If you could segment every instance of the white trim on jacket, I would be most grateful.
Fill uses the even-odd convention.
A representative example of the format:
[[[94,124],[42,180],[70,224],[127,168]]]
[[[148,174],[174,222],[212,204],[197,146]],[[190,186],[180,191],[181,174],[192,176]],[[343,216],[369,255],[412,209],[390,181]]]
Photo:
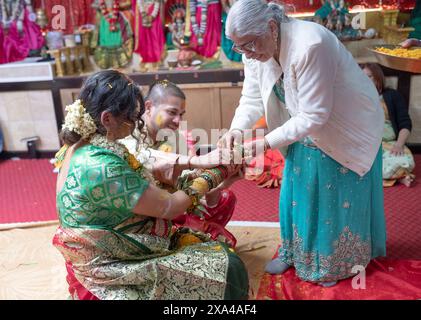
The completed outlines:
[[[285,147],[307,136],[311,137],[320,149],[342,165],[362,176],[369,171],[380,148],[384,122],[384,116],[375,86],[372,82],[362,71],[352,56],[332,32],[315,23],[290,18],[290,22],[281,23],[281,46],[279,59],[280,65],[272,58],[264,63],[243,57],[245,77],[241,98],[231,125],[231,130],[235,128],[244,129],[252,127],[261,116],[265,115],[269,131],[266,138],[272,148]],[[278,101],[272,88],[283,72],[286,107]]]

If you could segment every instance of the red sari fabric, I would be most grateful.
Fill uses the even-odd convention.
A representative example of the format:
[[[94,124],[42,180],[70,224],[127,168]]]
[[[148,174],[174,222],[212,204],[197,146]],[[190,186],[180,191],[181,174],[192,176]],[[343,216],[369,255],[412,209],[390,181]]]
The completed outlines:
[[[282,178],[285,161],[284,157],[281,152],[277,149],[269,149],[264,153],[263,164],[263,168],[259,168],[262,159],[258,157],[254,159],[247,165],[248,167],[246,173],[246,179],[256,181],[258,187],[265,188],[276,188],[280,187]],[[260,129],[267,129],[267,126],[265,116],[262,116],[255,124],[253,127],[253,130]]]
[[[66,262],[66,265],[67,273],[66,279],[69,285],[69,292],[73,300],[100,300],[88,290],[84,287],[82,285],[76,278],[72,266],[69,262]]]
[[[29,20],[28,16],[29,12],[26,8],[23,23],[23,32],[21,35],[18,30],[16,21],[12,23],[7,33],[0,26],[0,45],[1,49],[0,54],[0,63],[8,63],[22,60],[26,58],[31,50],[36,50],[41,48],[44,43],[44,39],[42,36],[39,26],[32,21]]]
[[[25,59],[29,53],[29,47],[25,41],[23,37],[20,36],[15,23],[9,29],[7,35],[1,27],[0,30],[0,64],[18,61]]]
[[[204,219],[201,219],[197,216],[189,214],[184,214],[177,217],[172,222],[178,227],[187,227],[197,231],[200,231],[211,236],[213,240],[219,240],[222,236],[231,247],[235,248],[237,241],[234,235],[225,228],[228,222],[230,221],[234,211],[237,200],[236,195],[231,191],[226,189],[221,192],[220,200],[217,205],[213,208],[206,207],[208,214]]]
[[[338,282],[335,286],[326,288],[319,285],[303,281],[296,276],[294,268],[291,268],[282,275],[275,275],[265,274],[261,281],[259,290],[256,299],[289,300],[406,300],[421,299],[421,260],[385,259],[375,259],[370,262],[366,269],[366,274],[365,289],[353,289],[353,278],[349,278]],[[354,282],[358,284],[363,283],[355,278]]]
[[[142,63],[155,63],[161,60],[165,44],[164,27],[159,14],[158,13],[157,17],[153,20],[151,28],[144,27],[142,24],[142,18],[138,8],[136,4],[136,0],[133,0],[132,5],[135,11],[135,47],[134,52],[138,53],[142,58]],[[148,14],[152,13],[155,4],[151,4],[148,9]]]
[[[285,164],[285,160],[281,152],[277,149],[267,149],[264,154],[263,164],[263,168],[259,168],[260,166],[258,161],[254,159],[248,165],[248,169],[245,179],[256,181],[258,187],[265,188],[276,188],[280,187],[284,168]],[[263,169],[263,172],[260,171]]]
[[[236,239],[225,227],[231,218],[236,204],[236,198],[234,192],[225,189],[218,204],[215,208],[207,208],[209,215],[206,219],[202,220],[196,216],[192,215],[181,215],[174,220],[175,225],[179,227],[189,227],[195,230],[201,231],[207,234],[210,234],[213,239],[216,240],[220,237],[224,237],[231,246],[235,247],[236,243]],[[72,298],[78,300],[97,300],[99,299],[88,290],[77,280],[71,263],[67,262],[66,263],[67,274],[66,279],[69,286],[69,292]],[[61,244],[59,239],[56,236],[53,240],[54,245]]]
[[[191,26],[191,32],[190,45],[193,50],[198,54],[204,57],[209,58],[213,57],[218,50],[221,44],[222,18],[222,7],[219,1],[216,3],[212,3],[208,4],[207,13],[207,25],[204,37],[203,38],[203,45],[201,46],[198,45],[198,40]],[[198,7],[196,10],[196,21],[200,29],[201,14],[202,8]]]
[[[53,7],[56,5],[62,5],[65,9],[65,17],[66,19],[65,24],[65,28],[62,30],[64,34],[73,34],[75,30],[77,30],[79,26],[86,24],[95,24],[95,20],[96,10],[92,6],[95,0],[44,0],[45,8],[44,8],[49,22],[48,29],[52,30],[51,22],[53,18],[58,14],[53,12]],[[42,8],[42,0],[34,0],[34,9]]]

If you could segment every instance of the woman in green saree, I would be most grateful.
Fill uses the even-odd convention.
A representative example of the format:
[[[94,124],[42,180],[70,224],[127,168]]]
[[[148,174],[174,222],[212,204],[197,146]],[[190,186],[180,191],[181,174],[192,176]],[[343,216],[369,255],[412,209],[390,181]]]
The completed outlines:
[[[244,264],[231,248],[223,243],[211,240],[204,234],[194,233],[190,230],[172,228],[171,220],[193,206],[197,199],[181,190],[171,193],[157,187],[151,174],[117,141],[131,134],[137,125],[142,130],[143,124],[141,117],[144,111],[143,99],[139,89],[128,77],[118,71],[108,70],[96,73],[87,79],[76,102],[66,108],[67,113],[60,137],[68,147],[62,149],[59,155],[61,166],[57,182],[57,208],[60,224],[52,242],[64,256],[68,273],[69,290],[73,299],[242,299],[248,296],[248,277]],[[176,160],[179,166],[192,166],[181,156]],[[232,175],[235,171],[234,166],[226,166]],[[153,170],[158,172],[167,169],[159,166]]]

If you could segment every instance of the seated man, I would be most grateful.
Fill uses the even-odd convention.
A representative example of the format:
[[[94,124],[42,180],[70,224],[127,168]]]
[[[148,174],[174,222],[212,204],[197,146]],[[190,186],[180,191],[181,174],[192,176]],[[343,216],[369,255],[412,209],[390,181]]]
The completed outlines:
[[[187,153],[192,160],[196,155],[196,143],[191,136],[191,132],[179,130],[180,123],[185,112],[186,99],[182,90],[176,85],[168,81],[158,81],[151,86],[145,102],[145,111],[143,118],[145,125],[144,135],[146,135],[145,141],[150,149],[177,154]],[[227,188],[240,177],[237,176],[225,181],[215,189],[207,193],[202,201],[206,212],[204,219],[200,219],[196,216],[192,215],[181,215],[172,221],[181,226],[181,225],[210,234],[216,239],[222,238],[231,245],[235,247],[236,241],[235,237],[224,228],[231,218],[236,204],[236,197],[234,193]],[[125,139],[125,143],[129,149],[134,149],[133,138],[129,137]],[[162,133],[166,134],[170,133],[176,139],[161,139]]]

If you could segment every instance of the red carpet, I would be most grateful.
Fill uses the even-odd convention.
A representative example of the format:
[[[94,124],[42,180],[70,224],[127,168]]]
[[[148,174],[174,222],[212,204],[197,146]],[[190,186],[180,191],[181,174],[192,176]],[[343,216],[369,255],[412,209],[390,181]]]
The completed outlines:
[[[415,155],[416,167],[414,173],[416,177],[415,183],[412,187],[408,188],[402,185],[398,185],[384,189],[386,222],[387,226],[387,255],[391,258],[421,259],[421,155]],[[279,189],[261,189],[257,187],[255,182],[243,180],[235,183],[231,189],[236,193],[238,199],[236,209],[232,218],[233,221],[262,221],[279,222],[278,212]]]
[[[56,220],[57,218],[55,207],[55,188],[56,174],[52,172],[53,167],[46,158],[39,160],[14,160],[0,161],[0,223],[35,222],[41,221]]]
[[[372,262],[367,269],[366,289],[356,290],[352,288],[352,278],[342,281],[332,288],[323,288],[319,286],[301,281],[297,278],[293,269],[288,270],[283,276],[272,276],[265,274],[262,279],[257,298],[262,299],[421,299],[421,261],[409,260],[395,260],[390,258],[413,259],[421,259],[421,155],[415,155],[417,166],[415,170],[416,184],[412,187],[397,186],[385,189],[385,207],[388,237],[387,241],[388,259],[379,259]],[[56,174],[52,172],[53,167],[47,159],[38,160],[0,161],[0,224],[5,223],[47,221],[57,219],[55,207],[55,186]],[[237,206],[232,221],[259,221],[278,222],[278,211],[279,189],[261,189],[257,187],[255,182],[243,180],[235,183],[232,189],[236,194],[238,199]]]
[[[275,222],[279,222],[279,199],[280,189],[278,188],[274,189],[258,188],[256,181],[240,180],[235,183],[230,189],[236,194],[237,200],[236,208],[232,218],[233,221],[256,221]]]
[[[414,171],[416,178],[415,183],[412,187],[408,188],[402,185],[398,185],[384,189],[384,195],[385,211],[387,230],[387,253],[388,257],[409,259],[421,259],[421,155],[415,155],[416,167]]]
[[[365,287],[363,281],[361,281],[362,277],[354,280],[354,285],[360,285],[360,289],[353,288],[353,278],[346,279],[338,282],[338,284],[329,288],[324,288],[318,285],[302,281],[297,277],[293,268],[286,271],[283,275],[273,276],[265,274],[262,278],[256,299],[261,300],[265,300],[269,299],[276,300],[383,300],[400,300],[421,299],[421,261],[411,260],[375,259],[371,262],[366,269],[365,278]]]
[[[55,184],[56,174],[52,172],[53,167],[46,158],[38,160],[0,161],[0,223],[28,222],[53,220],[57,219],[55,207]],[[385,207],[388,238],[387,242],[388,256],[392,258],[421,259],[421,155],[415,155],[417,166],[415,170],[416,178],[416,184],[410,188],[400,185],[385,189]],[[243,180],[235,183],[232,188],[238,199],[232,221],[257,221],[278,222],[278,211],[279,189],[262,189],[257,187],[255,182]]]
[[[417,166],[415,170],[416,180],[414,185],[410,188],[400,185],[384,189],[386,222],[387,226],[387,259],[376,259],[367,266],[366,273],[366,289],[355,290],[352,286],[352,278],[341,281],[334,287],[326,288],[300,280],[295,274],[295,270],[291,268],[281,276],[272,276],[268,274],[264,274],[261,280],[258,293],[255,299],[288,300],[292,299],[297,300],[381,300],[421,299],[421,155],[414,155]],[[419,259],[417,260],[405,260],[407,259]]]

